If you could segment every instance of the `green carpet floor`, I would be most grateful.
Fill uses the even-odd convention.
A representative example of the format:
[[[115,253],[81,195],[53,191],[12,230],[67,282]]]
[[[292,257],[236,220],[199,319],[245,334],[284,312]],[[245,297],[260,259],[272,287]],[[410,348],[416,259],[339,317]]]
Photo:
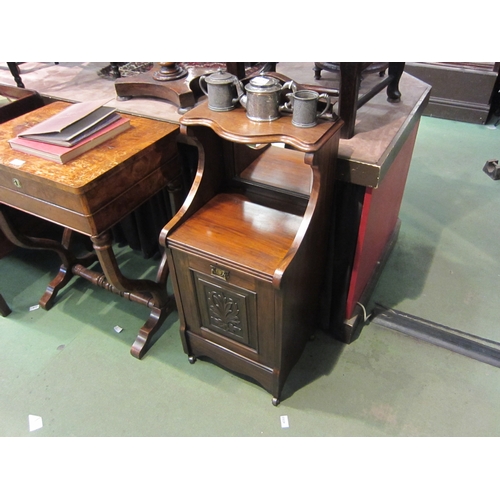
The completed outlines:
[[[2,292],[13,313],[0,319],[2,348],[0,352],[0,436],[496,436],[500,435],[500,371],[496,368],[368,322],[357,341],[346,346],[319,332],[289,377],[280,407],[271,406],[271,396],[257,385],[202,359],[191,366],[181,348],[176,312],[167,320],[162,337],[141,362],[130,356],[129,349],[147,316],[147,310],[78,279],[60,293],[56,305],[49,311],[33,309],[58,267],[56,255],[19,249],[0,261]],[[498,129],[423,117],[401,212],[402,225],[399,239],[373,295],[374,302],[485,338],[500,339],[497,317],[500,276],[498,234],[494,215],[500,210],[499,184],[482,172],[483,163],[498,152]],[[124,247],[117,249],[126,276],[153,277],[158,263]],[[28,431],[29,414],[43,417],[43,427],[35,432]],[[282,429],[279,416],[287,414],[290,426]],[[124,329],[118,334],[115,325]]]
[[[0,321],[0,436],[4,437],[3,457],[21,468],[27,459],[34,470],[46,451],[8,437],[273,437],[337,438],[342,437],[500,437],[500,369],[369,322],[355,342],[346,346],[318,331],[286,383],[280,407],[271,406],[271,396],[256,384],[202,359],[191,366],[182,350],[176,313],[167,319],[163,335],[141,362],[129,355],[129,349],[146,317],[145,309],[76,279],[61,292],[52,310],[33,309],[58,267],[55,256],[41,251],[36,254],[20,249],[0,261],[1,290],[13,313]],[[486,127],[423,117],[402,207],[400,236],[371,301],[488,339],[500,340],[497,305],[500,297],[499,232],[496,215],[500,212],[500,185],[481,172],[485,161],[500,156],[500,130]],[[424,493],[410,484],[422,473],[437,480],[440,468],[453,463],[455,474],[480,463],[486,473],[480,488],[489,482],[487,454],[495,441],[377,440],[362,444],[357,440],[237,440],[220,442],[184,440],[135,441],[125,451],[123,441],[107,441],[93,463],[105,468],[107,452],[121,470],[128,466],[132,475],[138,474],[138,483],[131,481],[130,492],[148,491],[141,475],[169,479],[167,468],[182,464],[191,470],[202,469],[215,455],[215,468],[221,475],[210,475],[204,490],[215,491],[227,471],[233,475],[270,474],[274,463],[303,463],[303,472],[311,476],[310,498],[319,486],[335,491],[335,482],[355,475],[356,469],[363,468],[363,479],[383,488],[383,481],[405,479],[401,498],[406,498],[408,488]],[[157,261],[147,261],[129,249],[117,249],[126,273],[153,278]],[[66,454],[68,447],[87,454],[95,441],[54,441],[55,449]],[[236,450],[246,449],[254,458],[241,469],[231,455]],[[284,478],[274,480],[278,491],[294,495],[293,478]],[[371,464],[382,466],[385,460],[392,465],[385,475],[370,476]],[[249,486],[245,492],[224,498],[254,498],[259,492]],[[30,416],[40,417],[41,427],[30,431]],[[448,491],[440,475],[435,491]],[[154,464],[148,464],[149,452],[155,456]],[[71,466],[67,477],[77,478]],[[473,491],[467,481],[463,491]]]
[[[500,327],[498,321],[498,304],[500,300],[500,228],[495,216],[500,212],[500,181],[491,180],[482,170],[487,160],[500,158],[500,128],[422,117],[400,215],[402,225],[397,244],[380,279],[371,301],[493,341],[500,341]]]

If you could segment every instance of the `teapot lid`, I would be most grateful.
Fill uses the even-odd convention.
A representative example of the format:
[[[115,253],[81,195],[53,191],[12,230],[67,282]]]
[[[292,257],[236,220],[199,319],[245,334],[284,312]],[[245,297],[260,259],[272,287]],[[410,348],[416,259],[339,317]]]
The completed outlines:
[[[254,91],[267,92],[273,92],[282,89],[281,85],[277,79],[273,77],[263,75],[259,75],[251,79],[249,83],[245,86],[246,90]]]
[[[223,69],[218,69],[216,72],[211,74],[205,78],[206,82],[212,84],[227,84],[232,83],[236,80],[236,76],[232,75],[232,74],[222,70]]]

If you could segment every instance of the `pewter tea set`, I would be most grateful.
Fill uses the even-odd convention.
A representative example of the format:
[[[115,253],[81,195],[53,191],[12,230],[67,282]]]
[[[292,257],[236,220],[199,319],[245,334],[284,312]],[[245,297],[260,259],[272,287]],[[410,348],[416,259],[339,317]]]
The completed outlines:
[[[330,96],[326,93],[320,94],[312,90],[298,90],[296,85],[292,80],[281,85],[276,78],[265,75],[260,75],[252,78],[244,87],[237,77],[227,72],[220,70],[207,76],[201,76],[199,82],[201,90],[208,98],[208,106],[210,110],[223,112],[233,110],[239,102],[246,110],[246,114],[249,119],[256,122],[269,122],[278,119],[282,113],[292,113],[292,125],[303,128],[314,127],[317,123],[317,119],[325,114],[331,106]],[[289,89],[293,92],[286,94],[288,102],[280,106],[281,91]],[[326,99],[326,106],[321,112],[317,111],[318,99]]]

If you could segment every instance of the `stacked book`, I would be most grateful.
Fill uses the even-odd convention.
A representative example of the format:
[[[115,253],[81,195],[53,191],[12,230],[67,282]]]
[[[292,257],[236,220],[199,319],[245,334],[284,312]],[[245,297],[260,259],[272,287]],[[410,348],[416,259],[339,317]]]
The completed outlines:
[[[93,101],[74,104],[50,118],[22,132],[15,138],[9,140],[10,146],[15,150],[30,154],[63,164],[71,160],[121,133],[131,127],[130,120],[118,114],[114,108],[105,106],[106,101]]]

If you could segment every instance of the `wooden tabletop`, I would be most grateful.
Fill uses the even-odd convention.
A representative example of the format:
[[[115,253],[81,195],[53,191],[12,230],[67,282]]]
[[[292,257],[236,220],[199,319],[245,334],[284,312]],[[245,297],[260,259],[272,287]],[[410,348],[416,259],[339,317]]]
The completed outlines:
[[[114,138],[63,165],[31,155],[13,150],[7,141],[16,136],[24,130],[50,117],[66,108],[71,104],[64,102],[55,102],[0,125],[0,169],[20,172],[37,176],[42,181],[58,184],[59,189],[71,191],[77,191],[104,175],[108,172],[168,134],[178,129],[178,125],[160,121],[129,115],[123,115],[130,118],[132,127]]]

